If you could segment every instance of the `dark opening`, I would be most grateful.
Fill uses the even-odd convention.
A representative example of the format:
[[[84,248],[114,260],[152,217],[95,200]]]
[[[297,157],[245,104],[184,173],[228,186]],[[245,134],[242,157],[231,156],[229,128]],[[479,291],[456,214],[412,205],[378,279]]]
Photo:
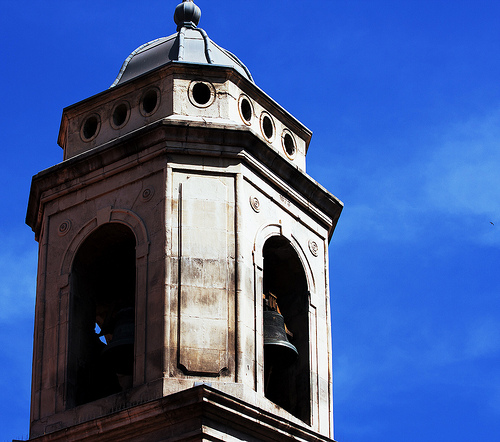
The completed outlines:
[[[84,140],[90,140],[96,133],[99,125],[99,121],[97,117],[98,116],[93,115],[89,117],[88,117],[84,123],[82,131],[82,133]]]
[[[245,98],[243,98],[240,103],[240,106],[241,114],[243,118],[246,122],[250,122],[252,115],[252,108],[250,102]]]
[[[135,288],[136,273],[135,262],[135,236],[129,228],[121,224],[111,223],[99,228],[88,237],[79,248],[73,264],[71,276],[71,292],[68,375],[68,408],[86,403],[132,387],[133,364],[134,358]]]
[[[211,97],[211,91],[208,85],[204,83],[199,82],[194,85],[192,89],[192,94],[194,101],[200,105],[204,105],[208,103],[210,101]]]
[[[151,89],[144,95],[142,103],[142,107],[145,114],[149,114],[153,113],[156,109],[158,102],[158,91],[155,89]]]
[[[113,116],[113,124],[117,127],[118,127],[122,126],[125,122],[127,118],[128,114],[128,107],[125,103],[121,103],[114,109]]]
[[[274,348],[266,344],[264,362],[264,368],[265,396],[270,400],[303,421],[309,424],[311,411],[310,404],[309,321],[309,298],[306,278],[304,270],[297,254],[287,239],[278,235],[267,240],[263,248],[264,262],[263,285],[265,297],[274,299],[284,320],[286,338],[297,350],[299,356],[290,359],[289,364],[276,364],[273,357]],[[269,302],[265,300],[264,310],[268,309]]]
[[[272,138],[274,132],[273,125],[273,124],[270,118],[266,115],[263,117],[262,124],[263,132],[268,139]]]
[[[295,154],[296,149],[295,146],[294,141],[292,137],[289,133],[285,133],[284,138],[284,147],[287,154],[292,158]]]

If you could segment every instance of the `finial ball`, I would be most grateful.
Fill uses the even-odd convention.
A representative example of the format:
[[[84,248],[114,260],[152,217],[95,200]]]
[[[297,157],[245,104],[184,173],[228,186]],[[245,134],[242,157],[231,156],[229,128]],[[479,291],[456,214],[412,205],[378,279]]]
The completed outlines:
[[[191,0],[183,0],[183,2],[176,7],[174,15],[174,20],[178,27],[178,29],[183,26],[189,26],[196,27],[200,20],[201,15],[201,11],[199,7]]]

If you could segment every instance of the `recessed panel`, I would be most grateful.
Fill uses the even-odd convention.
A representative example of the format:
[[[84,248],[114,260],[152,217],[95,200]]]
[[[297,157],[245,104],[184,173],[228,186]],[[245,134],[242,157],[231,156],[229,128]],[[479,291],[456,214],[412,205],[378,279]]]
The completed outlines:
[[[218,375],[228,369],[229,335],[229,292],[233,276],[234,238],[234,200],[233,179],[208,175],[179,174],[178,234],[179,270],[179,366],[188,374]]]

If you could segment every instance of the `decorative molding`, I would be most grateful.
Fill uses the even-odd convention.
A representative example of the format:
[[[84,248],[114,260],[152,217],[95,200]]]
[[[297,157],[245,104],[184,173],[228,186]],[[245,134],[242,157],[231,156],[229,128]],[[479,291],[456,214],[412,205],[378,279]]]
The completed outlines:
[[[72,224],[70,220],[65,220],[59,225],[58,230],[58,235],[60,236],[64,236],[71,230]]]
[[[250,199],[250,204],[253,210],[258,213],[260,212],[261,208],[260,202],[258,198],[254,196],[251,196]]]
[[[153,197],[155,193],[155,190],[153,186],[147,186],[143,191],[141,195],[141,198],[143,202],[147,202],[151,200]]]
[[[317,243],[313,240],[309,240],[308,244],[309,248],[310,251],[313,256],[317,257],[319,253],[319,247]]]

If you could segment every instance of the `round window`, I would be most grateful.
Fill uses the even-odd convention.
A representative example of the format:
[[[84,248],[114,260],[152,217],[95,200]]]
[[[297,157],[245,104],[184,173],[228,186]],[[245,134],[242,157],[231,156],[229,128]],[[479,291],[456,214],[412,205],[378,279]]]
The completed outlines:
[[[82,140],[86,142],[90,142],[96,137],[99,132],[101,123],[99,114],[93,114],[86,117],[81,127],[80,134]]]
[[[199,80],[191,82],[188,93],[191,103],[197,107],[205,108],[210,106],[214,102],[215,98],[215,88],[211,83]]]
[[[158,89],[154,88],[147,91],[142,97],[140,106],[141,112],[144,116],[149,116],[156,112],[159,106],[160,100],[160,93]]]
[[[246,125],[250,125],[253,114],[253,110],[250,101],[246,96],[242,95],[239,100],[239,110],[240,116]]]
[[[260,120],[261,130],[264,136],[267,140],[269,142],[273,141],[275,129],[273,121],[270,115],[266,113],[262,113]]]
[[[112,115],[111,124],[114,129],[118,129],[124,126],[127,122],[129,118],[130,114],[130,105],[126,102],[122,102],[114,107]]]
[[[286,128],[283,132],[282,139],[282,145],[285,153],[290,159],[294,159],[294,158],[296,154],[296,146],[294,138],[291,132],[289,132]]]

